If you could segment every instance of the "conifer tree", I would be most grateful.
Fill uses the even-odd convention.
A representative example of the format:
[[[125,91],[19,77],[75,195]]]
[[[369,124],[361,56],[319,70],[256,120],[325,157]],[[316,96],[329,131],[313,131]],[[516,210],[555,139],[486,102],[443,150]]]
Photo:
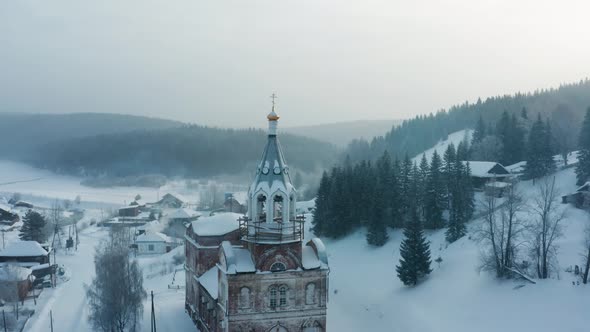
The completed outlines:
[[[578,141],[579,150],[578,155],[578,164],[575,169],[577,178],[577,184],[582,185],[590,179],[590,106],[586,112],[586,113],[579,136]]]
[[[486,135],[487,135],[486,130],[486,126],[482,117],[481,114],[480,114],[473,133],[472,140],[472,145],[481,142]]]
[[[399,185],[400,193],[399,191],[400,203],[400,216],[404,221],[408,217],[409,213],[410,206],[414,205],[413,201],[416,197],[411,197],[411,188],[413,180],[413,173],[412,171],[413,165],[407,153],[406,153],[403,161],[401,167],[400,173],[398,178],[399,180]]]
[[[553,172],[555,167],[553,158],[552,141],[550,126],[544,123],[539,114],[537,119],[533,124],[529,134],[527,154],[527,162],[524,173],[525,177],[529,179],[535,179],[544,176]]]
[[[415,210],[413,210],[411,220],[407,222],[404,231],[404,239],[400,246],[400,259],[399,263],[396,267],[397,274],[400,280],[406,285],[415,285],[432,271],[430,268],[431,261],[430,254],[430,245],[426,240],[420,220],[417,215]]]
[[[418,206],[422,207],[419,211],[419,217],[425,218],[426,214],[426,205],[427,189],[428,175],[430,171],[430,167],[425,155],[423,153],[420,163],[419,167],[419,171],[417,179],[418,189]]]
[[[425,212],[425,224],[427,228],[436,229],[443,227],[443,219],[442,214],[444,206],[444,195],[445,187],[441,172],[441,160],[436,150],[433,154],[426,183],[426,189],[424,206]]]
[[[315,208],[313,211],[313,218],[312,223],[313,227],[313,231],[317,236],[321,236],[328,235],[326,229],[331,218],[330,193],[330,178],[327,172],[324,171],[321,178],[320,183],[316,197],[315,202]]]
[[[32,210],[29,210],[23,219],[23,224],[20,230],[19,238],[24,241],[36,241],[40,243],[44,243],[47,239],[44,229],[46,225],[46,221],[44,217],[40,214]]]
[[[444,154],[443,159],[443,173],[442,173],[445,185],[445,206],[447,209],[450,205],[450,198],[454,180],[455,174],[454,170],[456,161],[456,153],[455,148],[453,143],[448,145],[448,146]]]

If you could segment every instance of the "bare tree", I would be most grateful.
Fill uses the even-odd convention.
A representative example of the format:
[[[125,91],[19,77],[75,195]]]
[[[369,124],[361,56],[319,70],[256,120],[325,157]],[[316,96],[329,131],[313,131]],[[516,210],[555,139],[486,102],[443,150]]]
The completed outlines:
[[[120,239],[112,239],[107,242],[103,242],[97,249],[94,260],[96,273],[91,285],[87,286],[87,299],[89,306],[89,320],[95,330],[106,332],[132,332],[140,330],[140,321],[143,314],[143,300],[148,296],[143,287],[143,275],[136,260],[130,261],[128,247],[121,245]]]
[[[551,269],[551,262],[555,258],[557,247],[555,244],[555,240],[562,236],[561,222],[564,218],[563,212],[560,209],[558,203],[558,192],[555,186],[555,177],[542,181],[539,187],[537,196],[534,200],[531,208],[535,215],[529,227],[531,248],[531,254],[536,265],[536,270],[538,278],[543,279],[549,278]]]
[[[483,203],[484,221],[478,233],[479,238],[482,244],[481,261],[481,269],[494,271],[498,278],[511,276],[512,269],[515,268],[515,261],[517,254],[517,249],[520,244],[523,230],[525,229],[523,220],[519,218],[518,214],[523,211],[525,205],[521,195],[515,187],[511,187],[506,193],[505,200],[501,206],[497,206],[497,198],[488,195]]]

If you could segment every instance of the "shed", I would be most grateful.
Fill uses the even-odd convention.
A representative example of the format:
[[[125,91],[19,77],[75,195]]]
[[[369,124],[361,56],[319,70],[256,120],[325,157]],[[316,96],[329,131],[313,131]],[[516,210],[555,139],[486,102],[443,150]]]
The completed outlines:
[[[160,254],[167,253],[179,245],[177,243],[165,234],[157,232],[147,232],[136,237],[135,243],[137,248],[137,254]]]
[[[474,187],[480,189],[484,189],[485,184],[491,181],[505,181],[509,179],[513,176],[504,166],[499,163],[495,162],[481,161],[462,161],[465,165],[469,164],[472,180]]]

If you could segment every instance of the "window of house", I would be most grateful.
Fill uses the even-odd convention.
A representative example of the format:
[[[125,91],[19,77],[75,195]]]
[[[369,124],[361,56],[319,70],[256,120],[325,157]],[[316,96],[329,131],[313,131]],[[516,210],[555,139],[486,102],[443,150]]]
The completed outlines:
[[[149,244],[148,247],[148,251],[154,251],[154,245],[153,244]]]
[[[239,304],[240,308],[249,308],[250,306],[250,289],[247,287],[242,287],[240,290]]]
[[[306,285],[305,300],[306,304],[315,304],[315,285],[314,283],[310,283]]]
[[[270,289],[270,306],[271,308],[275,308],[277,305],[277,288],[274,286],[273,285]]]
[[[285,306],[287,303],[287,287],[285,286],[281,286],[279,289],[279,305],[281,306]]]
[[[272,273],[273,272],[277,272],[284,271],[286,270],[286,265],[280,262],[276,262],[272,264],[270,269]]]

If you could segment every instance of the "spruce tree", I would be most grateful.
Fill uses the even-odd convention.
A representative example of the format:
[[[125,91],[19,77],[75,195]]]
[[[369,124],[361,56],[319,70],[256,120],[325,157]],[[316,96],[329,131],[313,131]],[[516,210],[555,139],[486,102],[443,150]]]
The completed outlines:
[[[418,210],[419,213],[419,217],[424,218],[426,215],[426,203],[427,191],[428,175],[430,171],[430,167],[425,155],[423,154],[420,162],[418,175],[417,179],[418,189],[418,205],[422,209]]]
[[[480,114],[473,133],[472,140],[472,145],[481,142],[486,135],[487,135],[486,130],[486,126],[482,117],[481,114]]]
[[[424,202],[425,216],[425,224],[427,228],[434,229],[442,228],[444,223],[442,214],[444,207],[444,196],[445,188],[443,178],[441,172],[442,162],[436,150],[433,154],[426,183],[426,190]]]
[[[430,246],[425,237],[421,222],[414,209],[411,220],[407,222],[404,231],[404,239],[400,246],[400,259],[399,263],[396,267],[397,274],[400,280],[406,285],[415,285],[432,271],[430,268],[431,261],[430,254]]]
[[[412,175],[413,177],[412,171],[413,165],[407,153],[401,166],[401,170],[398,179],[399,183],[400,213],[400,217],[405,221],[409,214],[410,205],[411,206],[414,204],[411,195]]]
[[[313,232],[318,236],[323,236],[328,235],[326,230],[331,217],[330,194],[330,178],[327,172],[324,171],[321,178],[320,183],[316,197],[315,202],[315,208],[313,211],[313,218],[312,222],[313,228]]]
[[[19,238],[24,241],[36,241],[40,243],[44,243],[47,239],[44,229],[46,225],[46,221],[44,217],[40,214],[32,210],[29,210],[23,219],[23,224],[20,230]]]
[[[530,131],[528,142],[526,164],[524,174],[527,179],[535,179],[544,176],[553,172],[555,167],[553,158],[552,139],[550,127],[549,125],[544,123],[539,114],[537,119],[533,124]]]
[[[450,198],[453,185],[453,182],[455,174],[454,170],[456,161],[456,153],[455,148],[453,143],[448,145],[448,146],[444,154],[443,159],[443,173],[442,173],[445,185],[445,206],[448,208],[450,205]]]
[[[590,179],[590,106],[586,112],[586,113],[579,136],[578,141],[579,150],[578,155],[578,163],[575,170],[577,178],[577,184],[582,185]]]

